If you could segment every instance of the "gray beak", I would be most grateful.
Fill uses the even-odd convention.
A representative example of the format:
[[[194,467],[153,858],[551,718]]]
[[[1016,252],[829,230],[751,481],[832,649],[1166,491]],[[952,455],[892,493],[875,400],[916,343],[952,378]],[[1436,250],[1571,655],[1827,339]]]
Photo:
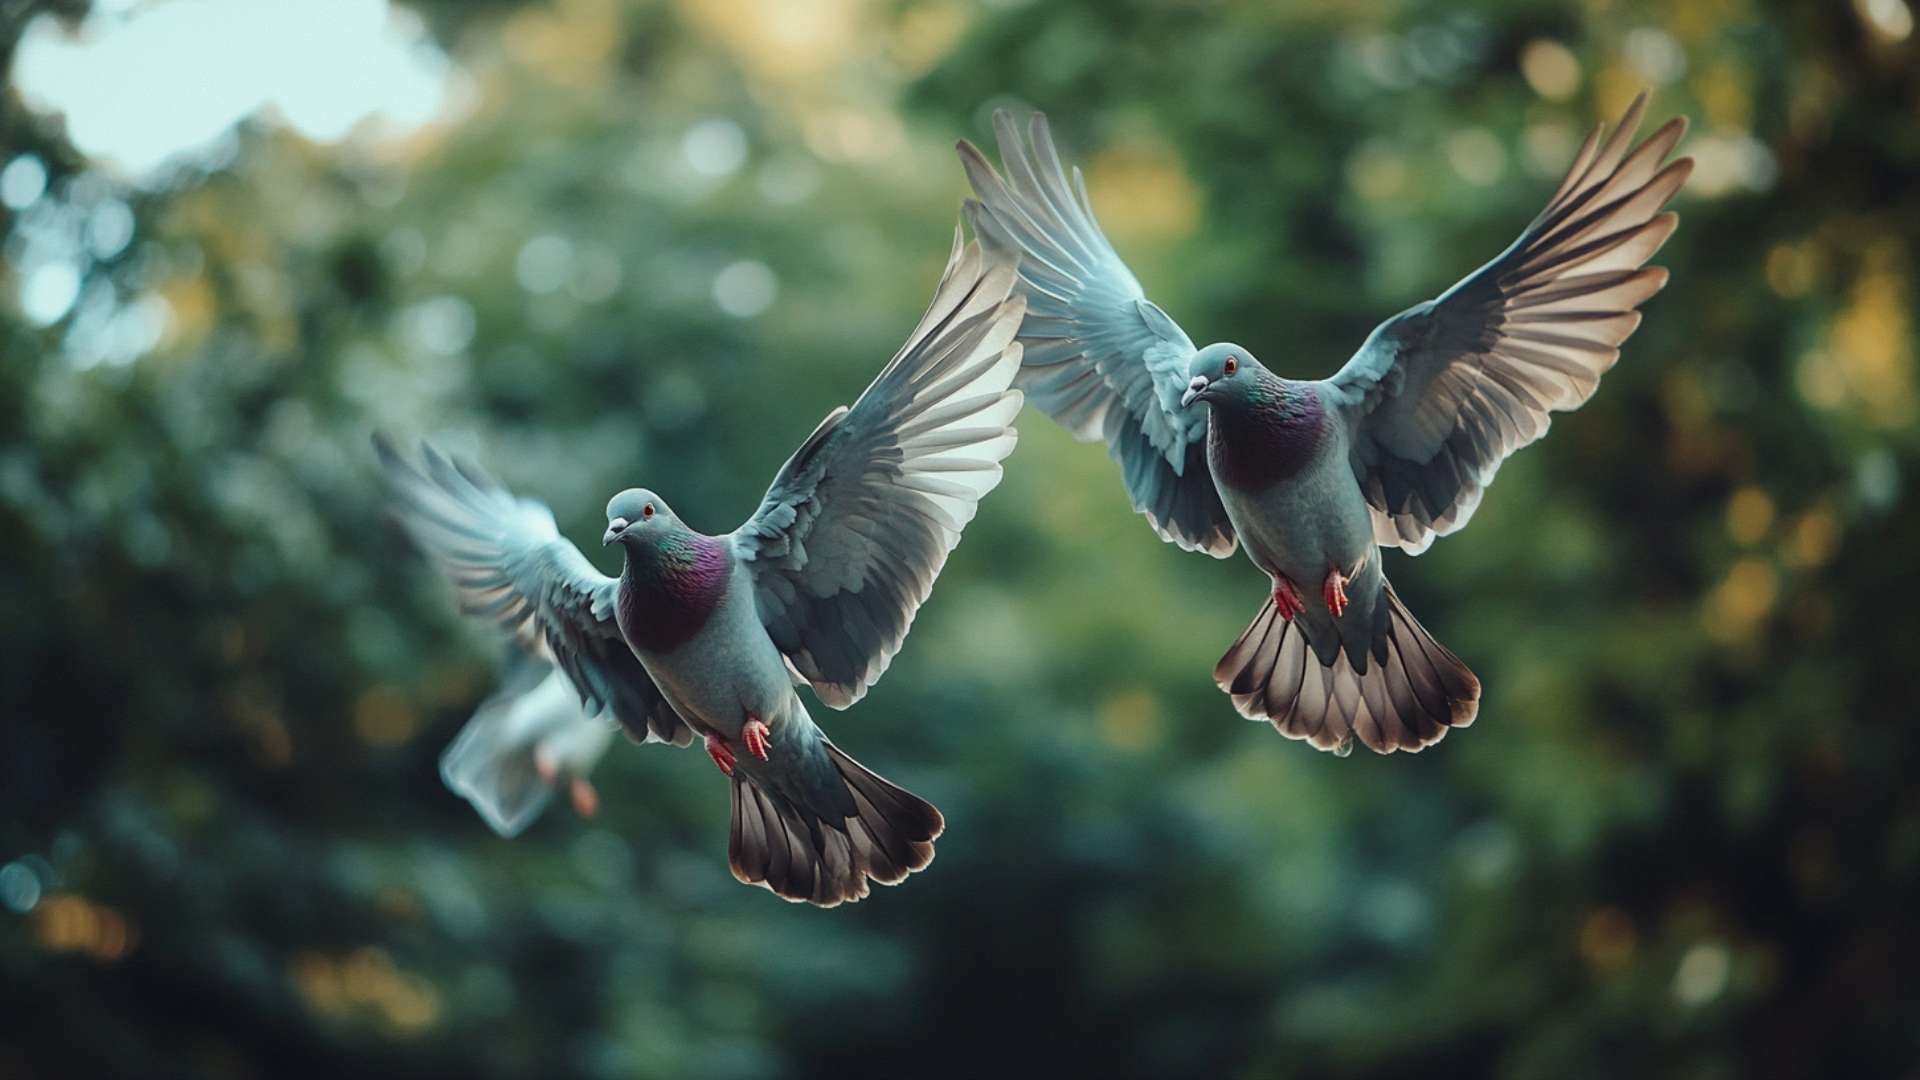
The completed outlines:
[[[629,525],[628,520],[622,517],[617,517],[611,520],[603,536],[603,546],[608,546],[615,542]]]
[[[1208,378],[1202,375],[1196,375],[1190,381],[1179,402],[1183,408],[1188,406],[1197,398],[1204,394],[1210,384]]]

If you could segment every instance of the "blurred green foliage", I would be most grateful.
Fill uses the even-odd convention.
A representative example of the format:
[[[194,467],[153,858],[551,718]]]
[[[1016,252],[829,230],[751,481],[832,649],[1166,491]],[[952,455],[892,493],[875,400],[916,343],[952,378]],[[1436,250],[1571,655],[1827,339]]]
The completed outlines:
[[[437,3],[418,5],[471,91],[456,114],[398,142],[313,145],[264,120],[248,123],[232,160],[136,188],[92,170],[50,120],[0,96],[0,163],[32,153],[51,176],[40,206],[2,212],[8,244],[113,199],[135,212],[134,242],[83,267],[104,308],[157,296],[169,316],[158,346],[128,362],[93,363],[85,304],[45,327],[11,307],[20,274],[0,276],[0,895],[0,967],[0,1076],[957,1076],[1036,1072],[1110,1076],[1888,1076],[1920,1064],[1920,807],[1914,499],[1920,61],[1905,0],[1414,4],[1055,2]],[[821,413],[856,394],[914,321],[938,272],[963,186],[950,141],[987,138],[994,106],[1043,107],[1148,292],[1202,339],[1233,337],[1290,375],[1330,373],[1379,319],[1437,291],[1503,247],[1545,199],[1579,136],[1651,83],[1653,119],[1686,113],[1700,167],[1661,261],[1674,275],[1593,402],[1507,466],[1469,530],[1389,569],[1415,611],[1486,680],[1480,721],[1420,757],[1322,756],[1237,719],[1207,673],[1261,600],[1258,574],[1163,547],[1129,511],[1110,461],[1036,416],[889,675],[856,710],[822,719],[853,753],[944,807],[950,828],[929,871],[856,907],[815,912],[733,884],[725,866],[725,786],[699,754],[618,746],[597,778],[607,805],[591,823],[554,811],[516,842],[498,840],[436,780],[435,755],[495,680],[499,645],[454,615],[446,590],[383,520],[368,433],[429,434],[472,453],[590,542],[609,491],[646,482],[709,532],[733,526]],[[716,303],[716,278],[743,261],[770,269],[778,295],[749,318]],[[705,172],[690,133],[713,124],[745,158]],[[0,48],[9,52],[34,5],[0,5]]]

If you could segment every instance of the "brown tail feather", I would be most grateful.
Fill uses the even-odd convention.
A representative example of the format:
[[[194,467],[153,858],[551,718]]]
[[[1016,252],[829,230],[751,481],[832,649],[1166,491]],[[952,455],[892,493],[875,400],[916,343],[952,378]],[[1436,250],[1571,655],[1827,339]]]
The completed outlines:
[[[891,885],[926,867],[934,857],[933,842],[944,830],[944,819],[935,806],[873,773],[829,742],[824,742],[827,755],[840,776],[854,812],[839,820],[828,819],[807,811],[780,793],[755,783],[743,770],[735,772],[732,788],[732,824],[729,855],[732,872],[742,883],[762,885],[786,899],[827,907],[863,899],[870,891],[869,880]]]
[[[1344,756],[1356,736],[1375,752],[1418,751],[1442,738],[1450,728],[1470,725],[1477,712],[1481,684],[1471,671],[1422,627],[1383,579],[1384,612],[1359,670],[1346,650],[1338,652],[1332,665],[1322,665],[1307,639],[1305,620],[1281,620],[1271,598],[1215,667],[1215,682],[1232,697],[1236,710],[1249,719],[1270,721],[1280,734]]]

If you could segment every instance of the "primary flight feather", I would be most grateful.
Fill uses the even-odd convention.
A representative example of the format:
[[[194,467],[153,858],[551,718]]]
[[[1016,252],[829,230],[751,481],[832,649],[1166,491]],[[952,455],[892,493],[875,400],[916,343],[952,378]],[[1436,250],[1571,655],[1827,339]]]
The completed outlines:
[[[510,495],[478,469],[422,447],[423,468],[411,465],[382,440],[379,446],[407,528],[452,579],[467,611],[492,617],[563,670],[589,712],[609,711],[635,738],[686,745],[697,735],[732,785],[731,866],[736,877],[791,899],[828,907],[867,896],[870,881],[893,884],[929,864],[944,819],[933,805],[877,776],[844,753],[815,725],[794,685],[803,680],[833,709],[857,702],[886,669],[978,503],[999,481],[1023,395],[1010,388],[1022,351],[1013,339],[1023,313],[1011,257],[957,238],[932,304],[907,341],[854,404],[830,412],[779,471],[755,514],[731,533],[707,536],[684,523],[658,494],[640,487],[621,491],[609,501],[603,544],[622,548],[621,576],[603,576],[557,529],[546,506]]]
[[[1678,216],[1662,210],[1692,170],[1691,159],[1667,160],[1686,128],[1678,117],[1631,147],[1646,102],[1641,94],[1609,137],[1593,131],[1545,208],[1504,252],[1441,295],[1384,321],[1331,379],[1300,382],[1275,375],[1244,346],[1223,342],[1200,348],[1145,294],[1095,221],[1079,169],[1067,181],[1043,115],[1034,115],[1024,135],[1005,111],[994,116],[1004,177],[967,141],[958,149],[976,196],[964,209],[978,236],[1020,252],[1020,291],[1028,301],[1019,384],[1035,404],[1082,438],[1105,440],[1135,506],[1166,541],[1224,559],[1239,545],[1271,581],[1270,598],[1215,668],[1215,679],[1242,714],[1321,748],[1345,753],[1356,738],[1376,751],[1417,750],[1474,720],[1481,692],[1474,674],[1415,621],[1381,573],[1380,545],[1416,554],[1468,522],[1504,458],[1545,433],[1551,412],[1575,409],[1589,398],[1641,318],[1636,308],[1666,284],[1666,271],[1644,265],[1674,230]]]

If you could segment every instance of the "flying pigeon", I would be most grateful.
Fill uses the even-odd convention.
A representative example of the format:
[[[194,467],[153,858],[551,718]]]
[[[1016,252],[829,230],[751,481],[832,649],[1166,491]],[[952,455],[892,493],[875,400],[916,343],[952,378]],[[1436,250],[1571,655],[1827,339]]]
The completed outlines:
[[[497,834],[510,838],[518,835],[542,812],[556,789],[564,787],[575,812],[586,818],[596,814],[600,799],[587,777],[611,745],[617,729],[601,717],[588,715],[565,675],[549,663],[527,660],[502,688],[483,703],[442,754],[439,769],[447,788],[468,801]]]
[[[1637,307],[1665,286],[1667,271],[1644,265],[1674,230],[1678,216],[1662,210],[1692,170],[1690,158],[1664,163],[1686,129],[1678,117],[1629,150],[1646,103],[1642,93],[1606,141],[1594,130],[1545,208],[1504,252],[1441,295],[1382,322],[1332,379],[1300,382],[1271,373],[1246,346],[1223,342],[1201,348],[1149,299],[1095,221],[1079,169],[1069,187],[1043,115],[1033,115],[1024,139],[1005,111],[994,117],[1005,179],[965,140],[957,148],[976,196],[963,211],[978,236],[1020,252],[1020,291],[1028,300],[1021,385],[1037,406],[1084,439],[1104,439],[1136,507],[1165,541],[1224,558],[1239,544],[1271,581],[1270,598],[1215,668],[1215,679],[1245,718],[1269,721],[1282,734],[1344,755],[1356,737],[1374,751],[1419,750],[1475,719],[1481,686],[1469,669],[1420,626],[1386,581],[1376,546],[1416,553],[1466,524],[1505,457],[1544,434],[1552,411],[1570,411],[1587,401],[1641,319]]]
[[[1026,304],[1012,293],[1016,269],[1008,252],[986,253],[958,235],[932,304],[907,341],[853,405],[830,412],[782,467],[754,515],[731,533],[707,536],[682,521],[662,496],[641,487],[621,491],[609,501],[603,544],[620,546],[625,564],[618,578],[604,576],[560,535],[546,506],[510,495],[477,468],[423,446],[424,469],[410,466],[382,439],[377,443],[409,532],[454,580],[467,611],[494,617],[531,645],[546,648],[592,713],[606,708],[638,739],[688,745],[696,735],[732,785],[731,869],[738,880],[823,907],[863,898],[871,880],[890,885],[927,866],[945,822],[936,807],[865,769],[817,728],[795,687],[804,681],[832,709],[849,707],[884,673],[980,499],[999,483],[1023,394],[1010,388],[1022,351],[1013,341]]]

